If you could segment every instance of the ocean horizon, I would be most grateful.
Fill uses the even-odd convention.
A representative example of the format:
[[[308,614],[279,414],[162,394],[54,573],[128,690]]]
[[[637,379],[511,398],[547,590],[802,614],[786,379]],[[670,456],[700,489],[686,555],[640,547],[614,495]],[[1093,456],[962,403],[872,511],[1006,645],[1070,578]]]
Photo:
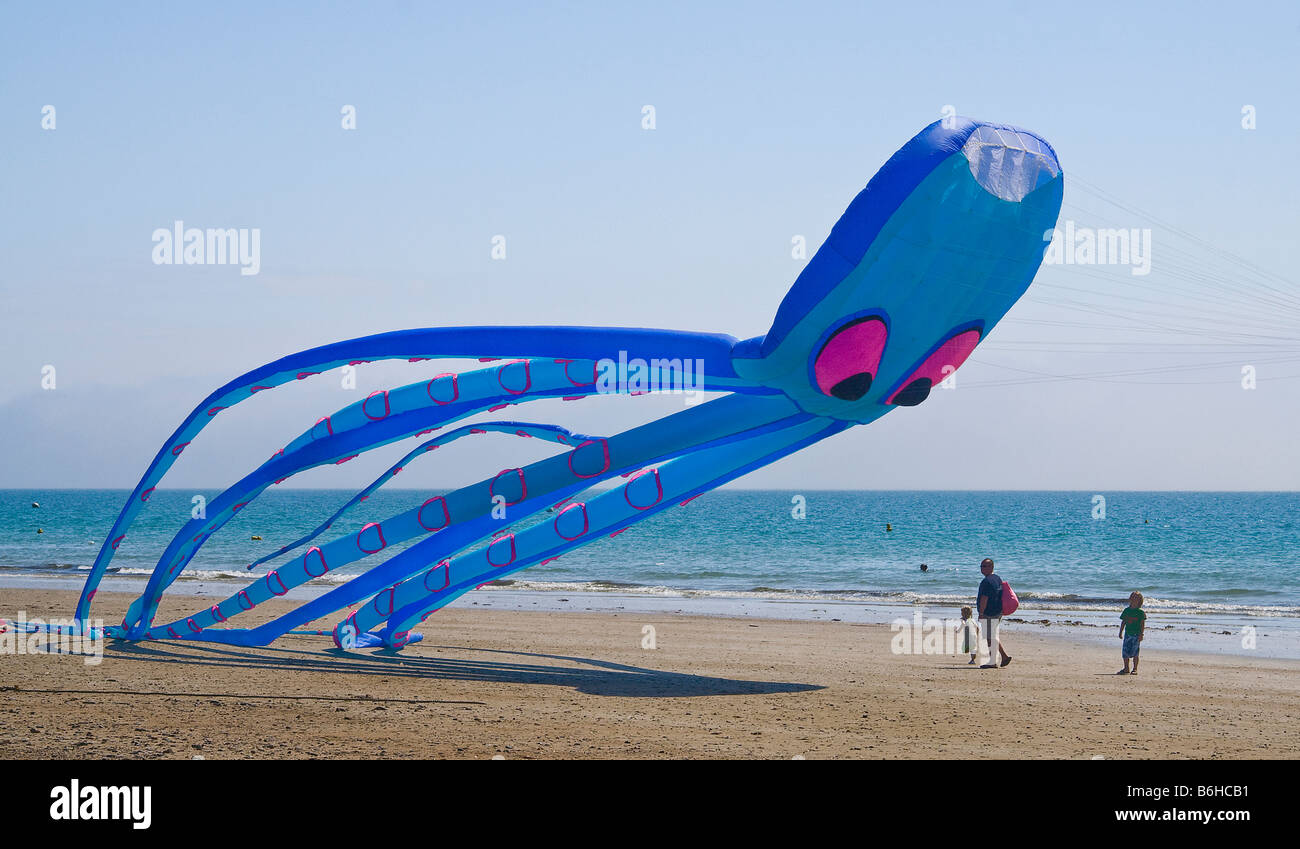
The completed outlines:
[[[839,490],[720,490],[657,515],[619,536],[602,540],[472,593],[455,604],[502,603],[522,592],[618,596],[621,607],[661,609],[658,599],[719,614],[790,616],[819,612],[816,603],[834,604],[841,620],[887,621],[900,605],[923,607],[927,616],[953,616],[974,597],[980,560],[988,555],[1020,596],[1025,621],[1109,627],[1133,589],[1144,593],[1152,617],[1220,634],[1263,621],[1295,638],[1300,623],[1300,493],[1234,492]],[[0,489],[0,586],[80,586],[129,490]],[[295,555],[292,551],[249,572],[247,565],[310,531],[353,494],[346,490],[276,489],[255,500],[209,540],[172,587],[172,593],[226,594]],[[159,489],[119,547],[104,589],[142,585],[174,533],[189,519],[196,495],[211,500],[220,490]],[[320,539],[332,539],[417,505],[438,491],[385,488],[343,515]],[[335,570],[311,584],[324,588],[347,580],[372,565],[369,559]],[[555,605],[532,596],[516,606]],[[872,615],[845,612],[858,606]]]

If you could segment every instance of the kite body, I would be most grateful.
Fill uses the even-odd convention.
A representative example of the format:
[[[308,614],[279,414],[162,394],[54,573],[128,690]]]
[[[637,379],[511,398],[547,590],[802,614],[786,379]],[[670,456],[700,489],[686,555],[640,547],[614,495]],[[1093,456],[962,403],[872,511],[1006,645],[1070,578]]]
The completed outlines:
[[[191,520],[177,532],[121,624],[104,630],[110,638],[188,639],[261,646],[286,633],[326,633],[341,647],[379,645],[398,649],[420,637],[411,630],[433,612],[474,588],[602,538],[852,426],[870,422],[899,406],[916,406],[957,368],[1029,286],[1043,258],[1043,233],[1056,225],[1064,180],[1052,148],[1034,133],[960,118],[949,126],[931,124],[894,155],[857,196],[784,298],[767,335],[742,341],[720,334],[617,328],[549,327],[475,327],[414,329],[363,337],[293,354],[243,375],[211,394],[162,446],[115,522],[91,570],[77,607],[77,621],[87,621],[94,593],[133,520],[170,467],[209,422],[248,396],[337,367],[385,359],[479,358],[485,367],[379,392],[321,419],[207,504],[207,518]],[[347,461],[362,452],[414,436],[424,441],[307,536],[248,567],[278,560],[226,599],[173,622],[155,622],[159,599],[207,540],[262,491],[311,467]],[[475,432],[552,441],[560,453],[445,494],[414,498],[408,510],[327,541],[319,539],[343,514],[410,464]],[[510,420],[449,426],[471,416],[539,399],[639,393],[637,378],[659,386],[672,385],[691,369],[699,387],[722,396],[613,436],[579,435],[553,425]],[[334,570],[371,557],[376,565],[256,628],[237,628],[236,616]],[[604,364],[619,360],[649,364],[639,375],[608,374]],[[335,613],[331,628],[294,630]],[[397,554],[384,553],[400,543],[412,543]]]

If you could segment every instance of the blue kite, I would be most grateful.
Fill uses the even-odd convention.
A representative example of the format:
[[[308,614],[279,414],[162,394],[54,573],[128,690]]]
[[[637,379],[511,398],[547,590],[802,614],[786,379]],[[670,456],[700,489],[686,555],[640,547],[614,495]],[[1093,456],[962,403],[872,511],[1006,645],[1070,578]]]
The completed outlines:
[[[1062,202],[1063,176],[1052,146],[1028,130],[964,119],[947,119],[928,126],[892,156],[851,204],[784,298],[767,335],[741,341],[723,334],[609,327],[462,327],[403,330],[358,338],[295,353],[247,373],[210,394],[163,445],[121,511],[95,561],[78,602],[76,620],[87,623],[94,594],[133,521],[173,463],[216,416],[254,394],[337,367],[386,360],[478,359],[490,366],[381,391],[321,419],[209,503],[206,518],[192,519],[176,533],[120,625],[103,629],[108,637],[131,640],[184,639],[262,646],[287,633],[329,634],[340,648],[381,646],[396,650],[420,638],[412,629],[433,612],[471,590],[606,536],[855,425],[869,423],[895,408],[918,405],[959,366],[1032,283]],[[431,434],[451,422],[532,400],[643,393],[649,387],[677,386],[693,368],[700,389],[725,395],[612,436],[585,436],[546,424],[504,421],[466,425],[425,441],[313,531],[252,566],[310,545],[216,604],[171,622],[155,623],[159,599],[209,538],[266,488],[319,465],[340,463],[382,445]],[[499,432],[554,442],[566,450],[542,460],[412,504],[410,509],[327,542],[312,544],[342,514],[424,454],[474,432]],[[263,624],[244,629],[226,624],[237,615],[363,558],[377,558],[375,565]],[[329,630],[293,630],[351,607]],[[402,543],[414,543],[384,560],[382,552]],[[586,492],[611,480],[615,487]],[[497,518],[507,508],[510,525]]]

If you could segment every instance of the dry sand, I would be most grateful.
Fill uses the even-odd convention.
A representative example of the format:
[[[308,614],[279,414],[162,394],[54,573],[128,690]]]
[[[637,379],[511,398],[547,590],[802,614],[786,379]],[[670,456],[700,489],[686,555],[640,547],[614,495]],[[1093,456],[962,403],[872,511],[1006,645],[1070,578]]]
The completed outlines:
[[[373,650],[339,653],[327,638],[287,637],[264,649],[184,642],[110,643],[97,667],[76,656],[0,655],[0,758],[492,758],[973,758],[1236,758],[1300,756],[1300,662],[1146,650],[1138,677],[1119,677],[1118,639],[1111,649],[1004,626],[1004,641],[1016,660],[1004,670],[978,670],[959,657],[891,654],[889,626],[631,614],[509,612],[454,608],[435,614],[420,629],[427,638],[397,655]],[[24,610],[30,618],[67,617],[75,604],[75,592],[5,589],[0,594],[5,616]],[[103,591],[96,599],[95,615],[116,622],[131,597]],[[212,603],[168,596],[162,617]],[[644,625],[654,625],[657,648],[642,649]],[[266,617],[285,608],[269,603],[249,615]]]

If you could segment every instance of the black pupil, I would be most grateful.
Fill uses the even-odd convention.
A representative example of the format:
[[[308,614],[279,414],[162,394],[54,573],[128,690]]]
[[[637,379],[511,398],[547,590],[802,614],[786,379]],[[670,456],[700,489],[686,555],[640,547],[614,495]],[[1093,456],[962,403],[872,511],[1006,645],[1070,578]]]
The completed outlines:
[[[892,403],[896,405],[907,406],[916,406],[923,402],[929,395],[933,384],[931,379],[922,377],[915,380],[910,383],[895,396]]]
[[[869,372],[860,372],[836,383],[831,389],[831,393],[834,397],[848,401],[855,401],[860,399],[869,391],[873,378]]]

